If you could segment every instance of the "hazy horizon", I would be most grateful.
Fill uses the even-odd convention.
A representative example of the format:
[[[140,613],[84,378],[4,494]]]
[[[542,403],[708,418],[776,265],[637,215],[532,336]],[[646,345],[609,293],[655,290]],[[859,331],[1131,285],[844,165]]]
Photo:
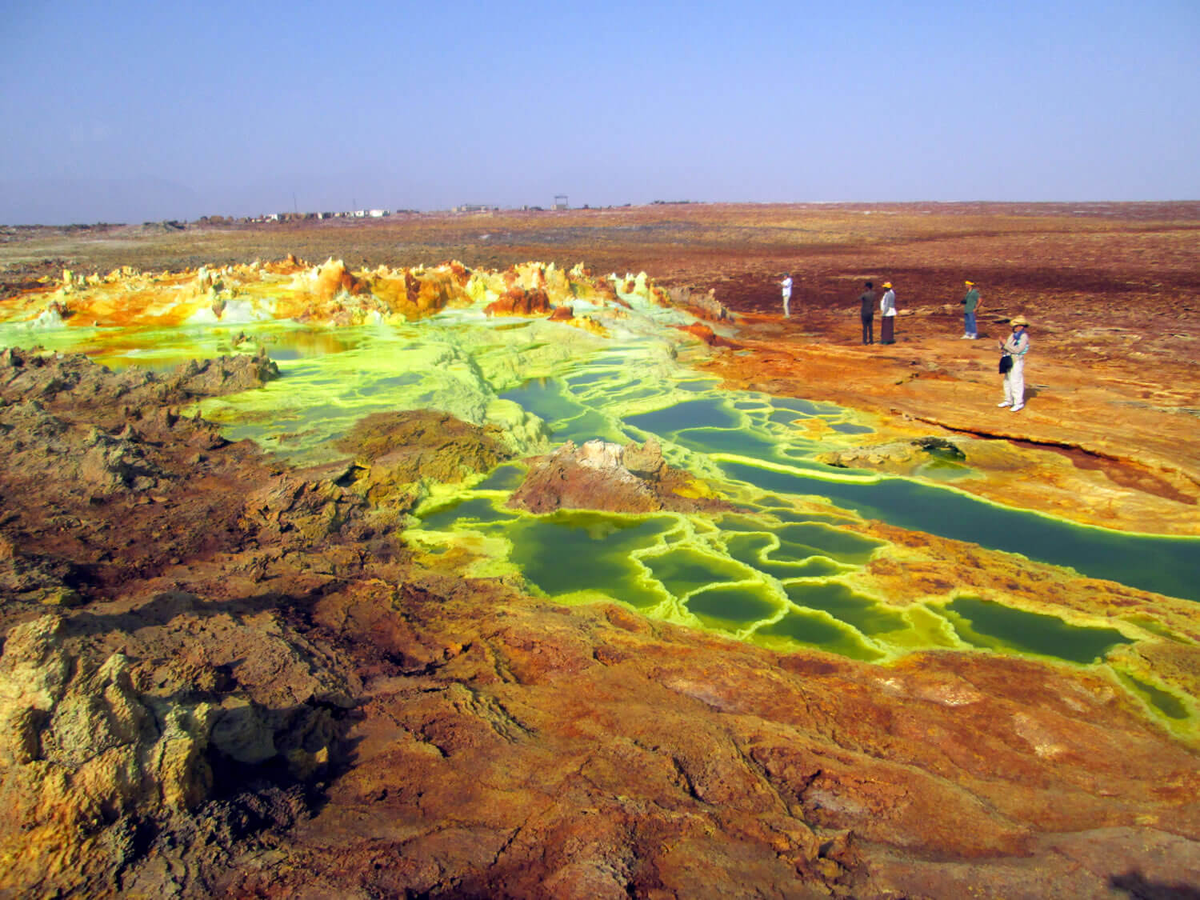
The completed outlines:
[[[1143,5],[1055,1],[972,7],[940,2],[915,5],[879,0],[828,7],[791,3],[607,4],[602,8],[535,2],[508,11],[498,6],[350,3],[334,13],[313,5],[213,3],[196,8],[116,2],[104,6],[52,1],[6,9],[0,103],[8,131],[0,155],[0,224],[124,223],[366,208],[441,210],[464,204],[551,207],[556,194],[567,194],[571,207],[641,205],[653,202],[1122,202],[1200,200],[1199,4],[1154,0]]]

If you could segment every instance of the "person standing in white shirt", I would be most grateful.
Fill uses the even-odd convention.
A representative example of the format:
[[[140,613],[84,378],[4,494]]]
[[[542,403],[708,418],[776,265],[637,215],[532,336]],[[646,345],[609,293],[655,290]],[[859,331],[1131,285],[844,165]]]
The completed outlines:
[[[1012,334],[1000,346],[1003,358],[1011,358],[1011,365],[1004,373],[1004,400],[997,405],[1002,408],[1007,406],[1014,412],[1024,408],[1024,367],[1025,357],[1030,347],[1030,341],[1026,331],[1028,323],[1024,316],[1019,315],[1011,320]]]
[[[783,280],[780,283],[782,290],[782,299],[784,314],[785,317],[790,317],[790,302],[792,291],[793,281],[789,273],[785,273]]]
[[[895,344],[894,333],[894,321],[896,314],[896,298],[891,282],[884,282],[883,286],[886,290],[882,298],[880,307],[882,320],[881,344]]]

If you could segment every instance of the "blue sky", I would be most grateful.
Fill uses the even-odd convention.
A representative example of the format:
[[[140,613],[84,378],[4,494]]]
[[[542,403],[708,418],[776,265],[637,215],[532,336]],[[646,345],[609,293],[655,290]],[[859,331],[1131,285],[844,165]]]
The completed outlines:
[[[441,209],[463,203],[548,205],[563,192],[575,207],[673,200],[782,202],[820,200],[1200,200],[1200,4],[1194,0],[911,3],[877,0],[805,2],[419,2],[75,2],[0,0],[0,223],[137,222],[154,219],[367,207]]]

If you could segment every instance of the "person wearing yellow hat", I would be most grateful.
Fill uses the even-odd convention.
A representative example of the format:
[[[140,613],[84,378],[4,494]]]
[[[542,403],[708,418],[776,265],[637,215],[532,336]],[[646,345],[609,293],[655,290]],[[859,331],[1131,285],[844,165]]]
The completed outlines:
[[[961,302],[964,306],[964,332],[963,339],[978,339],[976,319],[976,311],[980,302],[980,295],[973,282],[968,280],[964,282],[968,289],[966,294]]]
[[[1014,412],[1024,408],[1024,361],[1030,346],[1030,341],[1026,330],[1028,323],[1024,316],[1018,315],[1011,320],[1012,333],[1004,342],[998,342],[1002,353],[1000,364],[1000,370],[1004,377],[1004,400],[997,406],[1010,408]]]
[[[895,293],[890,281],[886,281],[882,285],[886,290],[881,300],[881,344],[895,344],[894,333],[894,321],[897,314]]]

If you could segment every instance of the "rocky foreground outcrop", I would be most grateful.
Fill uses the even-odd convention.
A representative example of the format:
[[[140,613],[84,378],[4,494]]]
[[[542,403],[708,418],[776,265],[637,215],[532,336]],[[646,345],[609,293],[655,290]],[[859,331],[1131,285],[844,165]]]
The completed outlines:
[[[187,370],[135,384],[77,358],[14,354],[0,373],[0,630],[0,894],[27,896],[882,897],[1182,895],[1200,881],[1200,769],[1197,754],[1153,725],[1131,697],[1093,669],[980,654],[926,652],[882,668],[816,652],[782,654],[642,618],[616,605],[564,607],[526,596],[518,583],[458,576],[467,550],[425,554],[395,537],[422,491],[410,477],[463,478],[504,458],[493,434],[428,411],[377,418],[346,438],[347,460],[315,470],[290,470],[174,411],[200,389]],[[581,469],[654,486],[673,477],[651,447],[597,447],[552,455],[531,467],[565,483],[553,503],[591,502],[598,486],[574,496],[569,485]]]
[[[633,512],[649,512],[667,510],[684,512],[713,511],[731,508],[730,504],[708,496],[708,489],[688,473],[667,465],[657,440],[651,439],[641,445],[631,443],[624,446],[599,440],[587,441],[579,447],[569,440],[550,454],[531,460],[528,474],[509,500],[509,506],[538,514],[548,513],[561,508]]]

